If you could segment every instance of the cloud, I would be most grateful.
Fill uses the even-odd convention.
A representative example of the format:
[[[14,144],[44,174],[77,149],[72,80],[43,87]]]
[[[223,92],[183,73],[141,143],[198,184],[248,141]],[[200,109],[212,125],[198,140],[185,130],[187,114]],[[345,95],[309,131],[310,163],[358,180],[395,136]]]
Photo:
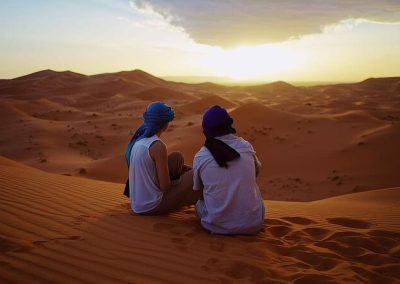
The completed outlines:
[[[325,0],[250,0],[246,1],[240,0],[190,0],[132,0],[137,8],[157,13],[174,25],[183,28],[196,42],[209,45],[215,45],[223,47],[231,47],[243,44],[260,44],[283,41],[290,39],[321,32],[325,26],[331,25],[347,19],[365,19],[383,22],[400,22],[400,0],[339,0],[335,1]]]

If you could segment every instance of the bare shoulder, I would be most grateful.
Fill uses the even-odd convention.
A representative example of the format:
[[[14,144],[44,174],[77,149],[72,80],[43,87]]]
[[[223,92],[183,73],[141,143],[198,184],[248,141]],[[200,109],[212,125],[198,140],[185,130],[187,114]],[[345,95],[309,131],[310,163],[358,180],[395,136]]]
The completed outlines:
[[[159,155],[165,154],[167,153],[167,149],[165,143],[160,140],[156,141],[150,146],[149,151],[152,158],[153,158]]]

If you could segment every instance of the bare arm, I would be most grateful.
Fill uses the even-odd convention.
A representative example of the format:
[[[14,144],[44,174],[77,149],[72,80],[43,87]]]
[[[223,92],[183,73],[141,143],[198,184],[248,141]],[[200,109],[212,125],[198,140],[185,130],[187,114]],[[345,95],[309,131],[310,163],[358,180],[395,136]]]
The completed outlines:
[[[164,192],[170,189],[171,185],[170,178],[169,179],[168,159],[166,145],[161,141],[157,141],[150,147],[149,152],[151,157],[154,161],[156,166],[157,175],[159,183],[160,191]]]

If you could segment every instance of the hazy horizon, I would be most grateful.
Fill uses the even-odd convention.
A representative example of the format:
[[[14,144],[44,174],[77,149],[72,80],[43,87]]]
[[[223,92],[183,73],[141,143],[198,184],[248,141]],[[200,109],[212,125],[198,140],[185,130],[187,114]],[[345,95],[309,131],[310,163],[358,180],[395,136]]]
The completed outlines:
[[[169,81],[180,83],[194,84],[205,83],[212,83],[227,86],[247,86],[265,84],[273,83],[282,81],[290,84],[296,86],[312,86],[323,85],[355,83],[366,80],[373,77],[362,79],[364,80],[346,81],[330,81],[326,80],[322,81],[302,81],[280,80],[249,80],[239,81],[228,77],[206,76],[181,76],[177,75],[173,76],[162,76],[158,77],[145,70],[138,69],[128,70],[123,70],[112,72],[106,72],[89,74],[80,72],[76,72],[75,70],[56,70],[47,68],[47,69],[38,70],[27,74],[21,74],[15,77],[9,78],[0,78],[0,80],[11,80],[16,79],[30,75],[45,71],[50,71],[62,73],[65,72],[70,72],[80,74],[87,76],[94,76],[102,74],[110,74],[122,72],[130,72],[138,70],[146,73],[150,75],[164,80]],[[400,77],[399,75],[394,77]]]

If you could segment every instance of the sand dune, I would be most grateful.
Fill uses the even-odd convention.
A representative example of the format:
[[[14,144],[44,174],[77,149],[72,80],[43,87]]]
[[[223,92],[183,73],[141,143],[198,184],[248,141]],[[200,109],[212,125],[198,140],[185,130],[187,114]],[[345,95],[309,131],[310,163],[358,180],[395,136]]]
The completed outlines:
[[[157,88],[153,88],[145,90],[141,92],[130,95],[130,97],[148,101],[159,101],[180,100],[194,100],[193,96],[191,96],[182,92],[176,91],[172,89],[159,87],[155,87]]]
[[[237,283],[284,283],[290,281],[296,283],[326,283],[363,282],[395,283],[400,277],[399,252],[400,188],[387,189],[349,195],[308,203],[266,201],[267,217],[262,232],[256,236],[244,236],[228,237],[208,234],[201,229],[191,208],[164,217],[143,217],[132,214],[126,199],[121,194],[123,185],[46,173],[0,158],[0,199],[1,207],[0,230],[1,234],[0,247],[0,280],[5,283],[46,283],[85,282],[110,283]]]
[[[210,105],[219,104],[231,111],[239,135],[252,143],[264,165],[258,181],[265,198],[279,200],[314,200],[357,191],[396,186],[400,184],[398,147],[400,114],[398,96],[387,90],[395,90],[400,79],[396,78],[369,79],[360,83],[313,87],[298,87],[282,82],[246,87],[227,87],[209,83],[199,84],[188,84],[165,81],[139,70],[87,76],[70,72],[59,72],[46,70],[11,80],[1,80],[0,85],[1,103],[0,154],[47,171],[124,183],[126,166],[121,157],[127,142],[135,129],[140,124],[143,110],[149,101],[159,99],[168,101],[176,111],[176,116],[164,138],[170,151],[177,150],[182,152],[187,163],[191,165],[193,156],[204,142],[201,126],[201,115]],[[112,161],[115,171],[108,170],[106,161]],[[19,93],[9,90],[7,86],[23,90]]]
[[[13,79],[0,82],[0,93],[12,96],[17,96],[20,98],[26,98],[33,95],[38,96],[47,96],[52,93],[61,91],[74,85],[79,84],[87,80],[87,76],[69,71],[59,72],[51,70],[44,70]]]
[[[399,94],[400,78],[398,77],[389,77],[385,78],[370,78],[363,81],[354,85],[364,89],[370,89],[378,91],[392,92],[394,94]]]
[[[78,172],[81,176],[86,177],[97,180],[103,180],[113,182],[120,182],[126,180],[128,175],[126,162],[124,155],[119,155],[111,158],[98,159],[98,160],[82,165]],[[112,171],[109,170],[112,169]]]
[[[306,93],[304,88],[302,87],[296,87],[288,83],[281,81],[271,83],[254,86],[243,87],[244,90],[249,91],[253,93],[258,96],[277,95],[287,95],[291,96],[302,95]]]
[[[190,84],[166,81],[139,70],[88,76],[71,72],[45,70],[10,80],[0,80],[0,283],[288,283],[398,283],[400,279],[400,203],[400,166],[400,78],[373,78],[357,83],[310,87],[297,87],[284,82],[243,87],[230,87],[210,83]],[[264,166],[257,180],[265,200],[267,215],[263,230],[258,235],[229,237],[210,235],[201,230],[192,207],[163,217],[140,217],[131,213],[127,199],[122,194],[127,170],[123,155],[126,144],[135,130],[142,122],[142,113],[149,100],[166,100],[176,111],[176,118],[162,137],[170,151],[181,151],[187,164],[191,164],[194,155],[204,142],[201,125],[201,115],[210,105],[219,104],[230,110],[238,134],[252,143]]]
[[[150,86],[162,86],[169,85],[169,82],[154,76],[145,72],[141,70],[133,70],[131,71],[123,71],[115,73],[110,73],[100,74],[92,76],[94,78],[98,78],[105,79],[109,78],[116,79],[122,79],[142,85],[147,87]]]
[[[2,123],[12,122],[18,119],[25,117],[25,118],[29,118],[29,115],[22,111],[12,104],[6,101],[2,101],[1,103],[0,101],[0,116]]]
[[[186,104],[179,108],[178,110],[188,115],[189,114],[202,114],[211,106],[215,105],[219,105],[229,110],[229,109],[233,108],[238,105],[233,102],[220,96],[216,95],[209,95],[199,99]]]
[[[336,115],[303,115],[277,110],[259,103],[247,103],[230,112],[235,120],[235,126],[239,134],[252,142],[259,157],[264,164],[264,168],[259,178],[259,183],[265,197],[276,199],[295,198],[295,200],[313,200],[360,190],[394,186],[398,184],[395,168],[400,166],[397,159],[392,159],[388,157],[399,157],[400,154],[392,140],[400,139],[400,133],[397,125],[389,124],[362,111],[351,111]],[[373,137],[372,132],[377,136],[376,140],[367,141]],[[386,134],[379,138],[382,131]],[[326,189],[321,192],[320,188]]]
[[[87,76],[85,75],[69,71],[64,71],[60,72],[47,69],[48,70],[44,70],[36,72],[26,75],[18,77],[13,79],[13,81],[25,82],[30,81],[35,81],[35,82],[48,80],[49,82],[54,83],[53,79],[54,80],[63,81],[63,82],[72,83],[76,83],[77,81],[84,80]]]

